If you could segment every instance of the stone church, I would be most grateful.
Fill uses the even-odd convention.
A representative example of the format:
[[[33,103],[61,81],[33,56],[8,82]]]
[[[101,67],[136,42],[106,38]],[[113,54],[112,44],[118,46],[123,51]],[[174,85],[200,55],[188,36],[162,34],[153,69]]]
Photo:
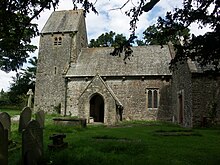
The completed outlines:
[[[213,79],[206,77],[196,63],[188,61],[180,65],[179,69],[172,73],[169,69],[169,65],[170,61],[175,55],[172,45],[166,45],[162,48],[157,45],[136,47],[132,47],[133,52],[131,58],[124,63],[123,57],[109,55],[115,48],[108,47],[88,48],[87,34],[84,15],[82,10],[71,10],[69,11],[56,11],[52,13],[41,32],[39,49],[37,73],[35,95],[35,103],[34,107],[35,111],[42,110],[49,112],[60,111],[61,114],[75,116],[82,118],[86,118],[88,122],[101,122],[105,124],[112,124],[124,120],[162,120],[175,122],[187,127],[199,125],[209,116],[210,106],[214,104],[217,111],[216,115],[218,120],[220,115],[219,109],[220,83],[219,78]]]

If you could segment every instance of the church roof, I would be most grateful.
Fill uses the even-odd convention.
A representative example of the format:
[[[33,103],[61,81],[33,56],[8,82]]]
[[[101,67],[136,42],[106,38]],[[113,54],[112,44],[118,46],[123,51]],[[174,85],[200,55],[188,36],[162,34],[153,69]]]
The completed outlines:
[[[65,10],[61,11],[54,11],[50,16],[43,28],[41,32],[42,34],[49,33],[66,32],[73,32],[78,31],[79,19],[82,15],[83,17],[83,10]]]
[[[189,69],[191,73],[203,73],[207,71],[215,70],[215,66],[211,64],[204,66],[203,67],[199,65],[200,64],[196,61],[194,61],[190,59],[188,59],[187,62]],[[220,68],[220,65],[217,67]]]
[[[66,75],[67,77],[88,76],[94,76],[98,73],[101,76],[133,76],[156,75],[172,75],[169,69],[169,65],[171,58],[170,52],[168,46],[164,46],[162,49],[160,45],[153,45],[151,46],[146,46],[132,47],[133,52],[131,58],[126,60],[126,65],[124,61],[123,62],[124,54],[120,57],[110,55],[114,48],[105,47],[99,48],[86,48],[82,49],[80,53],[76,64],[72,63]]]

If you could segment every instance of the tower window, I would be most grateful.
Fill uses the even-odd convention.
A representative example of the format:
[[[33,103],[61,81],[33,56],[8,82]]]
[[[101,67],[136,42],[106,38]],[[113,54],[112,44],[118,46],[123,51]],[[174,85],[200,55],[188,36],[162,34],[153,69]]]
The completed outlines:
[[[54,45],[57,45],[58,41],[58,38],[56,36],[54,39]]]
[[[56,36],[54,39],[54,45],[62,45],[62,37],[57,38]]]
[[[62,38],[60,36],[58,40],[58,45],[62,45]]]
[[[57,74],[57,67],[54,67],[54,74]]]

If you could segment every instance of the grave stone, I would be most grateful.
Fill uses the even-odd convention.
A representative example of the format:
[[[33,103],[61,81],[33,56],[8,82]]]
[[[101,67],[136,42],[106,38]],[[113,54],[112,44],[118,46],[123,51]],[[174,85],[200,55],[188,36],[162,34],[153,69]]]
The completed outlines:
[[[41,128],[44,128],[45,118],[45,114],[43,110],[39,110],[41,111],[36,112],[35,117],[36,117],[36,121],[38,121],[40,125]]]
[[[20,115],[19,122],[19,126],[18,131],[21,133],[23,129],[25,129],[27,127],[28,123],[31,119],[32,112],[30,108],[29,107],[25,107],[22,111]]]
[[[2,123],[0,121],[0,164],[3,165],[7,165],[8,163],[8,133],[7,129],[4,129],[4,127]]]
[[[33,120],[29,122],[27,127],[26,128],[22,133],[22,152],[23,164],[26,165],[35,165],[40,164],[43,154],[43,130],[44,129],[40,128],[40,124],[35,120]]]
[[[11,130],[11,119],[10,115],[6,112],[1,112],[0,115],[0,121],[2,124],[5,130],[6,129],[8,132],[8,137],[10,140]]]

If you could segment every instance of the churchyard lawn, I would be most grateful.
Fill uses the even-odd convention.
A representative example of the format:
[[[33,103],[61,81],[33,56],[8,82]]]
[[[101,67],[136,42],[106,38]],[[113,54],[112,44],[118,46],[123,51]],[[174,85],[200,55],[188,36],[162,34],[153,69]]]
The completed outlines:
[[[188,129],[179,127],[179,126],[167,123],[157,122],[137,121],[123,122],[115,126],[93,125],[87,125],[87,128],[68,126],[58,126],[53,124],[52,118],[58,115],[46,115],[44,134],[44,158],[41,164],[66,165],[74,165],[78,164],[83,165],[118,165],[130,165],[159,164],[168,165],[177,164],[181,165],[188,164],[192,165],[195,164],[203,165],[207,164],[212,165],[219,164],[220,160],[220,127],[210,128],[202,128]],[[63,140],[68,143],[68,147],[63,149],[59,149],[52,151],[48,149],[48,145],[53,142],[48,138],[54,133],[63,133],[67,136]],[[21,163],[21,148],[9,152],[9,165],[13,165]],[[18,131],[18,125],[16,122],[12,122],[12,140],[18,144],[21,144],[21,137]],[[6,111],[10,114],[18,114],[13,111]]]

